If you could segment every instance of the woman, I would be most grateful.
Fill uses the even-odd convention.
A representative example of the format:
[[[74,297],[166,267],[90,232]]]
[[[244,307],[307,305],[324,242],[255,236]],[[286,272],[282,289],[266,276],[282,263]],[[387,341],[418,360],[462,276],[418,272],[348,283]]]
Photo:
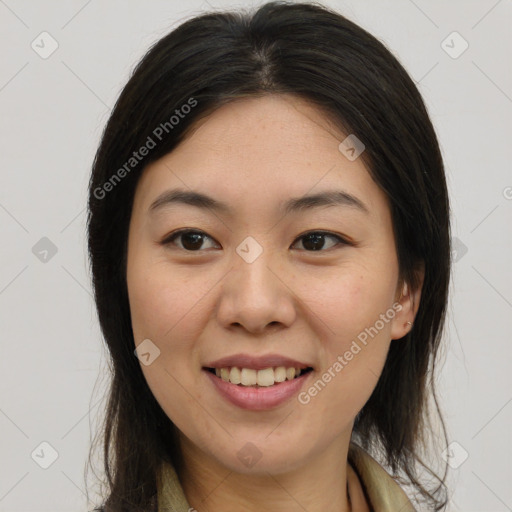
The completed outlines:
[[[109,493],[101,510],[205,510],[414,511],[413,501],[431,511],[446,507],[445,473],[436,488],[426,488],[417,472],[429,434],[428,397],[436,398],[432,376],[444,321],[450,270],[449,204],[440,148],[421,96],[402,66],[377,39],[339,14],[316,4],[271,2],[250,13],[210,13],[189,20],[156,43],[136,67],[108,121],[94,163],[89,192],[88,241],[99,321],[112,358],[112,381],[104,429],[104,454]],[[399,483],[412,485],[409,498]]]

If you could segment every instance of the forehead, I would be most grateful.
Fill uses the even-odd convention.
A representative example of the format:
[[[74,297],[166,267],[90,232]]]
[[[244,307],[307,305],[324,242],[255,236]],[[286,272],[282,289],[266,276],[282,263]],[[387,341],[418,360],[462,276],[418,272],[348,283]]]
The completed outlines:
[[[254,213],[274,207],[287,199],[330,189],[343,190],[359,199],[372,210],[379,207],[386,207],[384,195],[373,181],[360,157],[351,162],[338,148],[346,136],[325,113],[304,99],[289,95],[268,95],[262,97],[246,98],[228,103],[196,123],[182,142],[174,150],[146,168],[139,182],[136,197],[137,204],[147,211],[158,195],[166,190],[174,188],[197,190],[242,209],[246,208]]]

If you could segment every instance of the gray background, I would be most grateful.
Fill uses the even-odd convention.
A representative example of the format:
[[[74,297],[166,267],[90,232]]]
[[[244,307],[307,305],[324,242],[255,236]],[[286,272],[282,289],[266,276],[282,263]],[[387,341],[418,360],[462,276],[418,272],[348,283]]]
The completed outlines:
[[[104,404],[106,359],[93,304],[85,245],[85,200],[91,162],[103,127],[128,74],[150,44],[187,18],[211,7],[205,2],[151,1],[46,1],[0,0],[0,103],[1,179],[0,194],[1,260],[0,271],[1,373],[0,418],[0,512],[90,510],[94,504],[86,501],[84,469],[90,443]],[[451,442],[449,484],[454,491],[449,511],[512,511],[512,410],[511,361],[512,295],[511,252],[512,182],[511,163],[512,107],[512,4],[511,0],[453,1],[402,0],[340,1],[325,2],[378,37],[396,55],[419,86],[440,139],[450,187],[457,263],[454,270],[442,374],[437,382]],[[252,3],[209,0],[212,7],[251,7]],[[91,483],[90,496],[96,498]]]

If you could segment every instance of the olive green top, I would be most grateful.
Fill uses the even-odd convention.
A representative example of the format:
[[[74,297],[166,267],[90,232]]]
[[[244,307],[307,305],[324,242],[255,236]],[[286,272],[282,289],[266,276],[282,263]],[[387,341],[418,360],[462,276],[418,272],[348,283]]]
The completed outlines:
[[[364,496],[360,502],[352,500],[352,504],[354,511],[370,509],[371,512],[416,512],[406,494],[399,485],[375,459],[355,443],[351,442],[349,447],[348,460],[359,478]],[[194,512],[193,508],[189,505],[176,472],[172,465],[164,462],[157,486],[158,512]],[[349,485],[351,479],[349,474]]]

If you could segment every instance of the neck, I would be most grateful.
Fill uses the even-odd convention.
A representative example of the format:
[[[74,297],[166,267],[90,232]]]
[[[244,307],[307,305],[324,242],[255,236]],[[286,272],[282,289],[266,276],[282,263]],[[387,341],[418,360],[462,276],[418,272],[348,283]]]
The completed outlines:
[[[261,471],[257,473],[245,474],[234,472],[200,450],[187,440],[182,438],[184,461],[183,468],[179,477],[186,496],[191,506],[198,511],[221,512],[229,512],[271,510],[275,512],[287,512],[293,509],[302,509],[311,512],[325,512],[325,510],[335,510],[341,512],[352,512],[347,491],[347,460],[350,432],[337,439],[314,457],[309,458],[302,466],[293,470],[274,474],[270,471]]]

